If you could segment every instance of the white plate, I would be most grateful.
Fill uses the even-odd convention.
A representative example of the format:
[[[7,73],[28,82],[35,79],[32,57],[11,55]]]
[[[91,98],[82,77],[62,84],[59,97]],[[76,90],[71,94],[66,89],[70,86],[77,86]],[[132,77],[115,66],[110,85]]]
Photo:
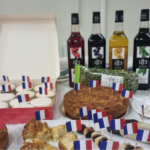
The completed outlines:
[[[143,103],[135,100],[133,100],[131,104],[133,109],[138,113],[142,115],[142,109],[141,105],[143,105]],[[150,111],[146,112],[144,112],[145,117],[146,117],[150,118]],[[141,112],[140,110],[141,108]]]

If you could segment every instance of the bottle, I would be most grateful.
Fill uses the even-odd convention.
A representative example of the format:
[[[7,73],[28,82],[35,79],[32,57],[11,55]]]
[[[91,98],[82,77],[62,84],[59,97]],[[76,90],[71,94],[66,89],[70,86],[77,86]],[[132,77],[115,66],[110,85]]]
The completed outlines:
[[[84,40],[80,34],[79,25],[79,20],[78,13],[73,13],[71,19],[72,20],[71,35],[67,41],[68,56],[69,72],[69,83],[70,87],[74,87],[75,70],[75,65],[78,64],[83,65],[85,64],[84,51]]]
[[[109,69],[121,70],[125,70],[126,72],[127,68],[128,54],[128,40],[125,34],[124,35],[123,26],[123,11],[116,11],[115,24],[115,30],[113,34],[110,39],[109,44]]]
[[[88,64],[89,68],[94,68],[92,67],[101,68],[105,68],[105,53],[106,41],[104,37],[101,33],[100,28],[100,12],[93,12],[93,30],[91,35],[88,41]]]
[[[140,25],[139,32],[134,39],[134,44],[133,61],[133,71],[136,71],[138,73],[139,77],[139,90],[148,90],[150,87],[150,71],[149,73],[150,67],[150,41],[149,24],[149,9],[144,9],[142,10],[141,11],[141,20]]]

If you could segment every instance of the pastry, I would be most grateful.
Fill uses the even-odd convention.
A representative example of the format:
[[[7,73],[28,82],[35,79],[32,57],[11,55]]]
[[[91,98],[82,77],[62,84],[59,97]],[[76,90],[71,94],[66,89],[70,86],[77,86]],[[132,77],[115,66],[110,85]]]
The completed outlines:
[[[11,91],[14,91],[15,89],[15,85],[7,83],[11,86]],[[0,91],[2,91],[2,86],[0,86]],[[11,93],[9,92],[3,92],[6,93]]]
[[[21,103],[19,104],[14,106],[13,108],[33,108],[34,106],[30,104],[25,103]]]
[[[31,100],[32,99],[35,97],[35,93],[32,91],[21,91],[19,92],[15,95],[19,95],[28,94]]]
[[[78,140],[77,137],[77,135],[73,132],[69,132],[67,133],[61,137],[58,146],[59,144],[59,149],[62,150],[74,150],[73,142]]]
[[[6,126],[4,126],[4,129],[0,130],[0,150],[6,149],[7,145],[8,145],[9,139],[8,132]]]
[[[35,99],[34,99],[31,101],[30,102],[33,106],[38,107],[47,107],[51,106],[52,102],[52,99],[48,98],[37,98]]]
[[[91,134],[92,141],[95,142],[95,139],[98,137],[102,136],[102,133],[100,132],[96,132],[98,131],[94,132]]]
[[[67,133],[66,125],[60,125],[52,128],[50,128],[50,131],[52,135],[52,139],[54,142],[58,141],[61,137],[62,136]]]
[[[81,131],[77,131],[78,133],[83,134],[85,133],[83,133],[85,128],[86,128],[86,125],[85,124],[81,124],[82,126],[82,130]]]
[[[91,134],[96,131],[92,128],[94,127],[88,127],[86,128],[85,128],[83,132],[86,139],[87,138],[91,138]]]
[[[128,143],[120,145],[118,150],[145,150],[143,148],[138,146],[135,148],[136,147],[130,144],[131,143]]]
[[[9,108],[8,104],[5,102],[0,102],[0,108]]]
[[[41,140],[39,139],[35,139],[37,138],[33,139],[27,139],[23,145],[24,146],[20,147],[20,150],[58,150],[58,148]]]
[[[39,91],[36,95],[37,98],[42,98],[40,97],[45,98],[51,98],[55,96],[55,93],[52,91],[48,91],[48,95],[41,95],[40,96]]]
[[[21,84],[20,86],[19,86],[15,89],[17,93],[18,92],[29,91],[33,89],[33,85],[32,88],[27,89],[23,89]]]
[[[68,116],[75,119],[79,119],[79,108],[90,105],[91,109],[99,109],[102,111],[106,111],[107,116],[112,115],[113,118],[117,118],[121,116],[126,112],[129,105],[129,99],[121,96],[121,92],[117,91],[113,91],[113,94],[111,94],[112,92],[112,88],[99,86],[100,87],[94,88],[93,87],[89,93],[89,87],[84,87],[80,90],[75,93],[77,94],[74,94],[74,90],[72,90],[65,94],[63,102],[64,107],[66,112]],[[86,116],[82,118],[87,120],[87,116]]]
[[[8,102],[16,97],[13,93],[3,93],[5,94],[0,94],[0,102]]]

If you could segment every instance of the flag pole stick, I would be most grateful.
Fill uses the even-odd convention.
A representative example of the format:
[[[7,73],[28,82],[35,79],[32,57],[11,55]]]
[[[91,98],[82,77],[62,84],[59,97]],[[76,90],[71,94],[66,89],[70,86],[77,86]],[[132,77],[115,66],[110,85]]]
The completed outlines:
[[[135,143],[135,149],[137,146],[137,139]]]
[[[76,90],[74,90],[74,94],[76,94]]]
[[[90,126],[90,119],[89,121],[89,128]]]
[[[113,93],[113,88],[111,93],[112,95]]]
[[[111,131],[111,141],[112,139],[112,129]]]
[[[89,93],[90,91],[90,86],[89,88]]]
[[[94,122],[94,128],[96,132],[96,127]]]
[[[36,120],[36,125],[38,129],[38,122]]]
[[[124,135],[124,144],[126,144],[126,137]]]

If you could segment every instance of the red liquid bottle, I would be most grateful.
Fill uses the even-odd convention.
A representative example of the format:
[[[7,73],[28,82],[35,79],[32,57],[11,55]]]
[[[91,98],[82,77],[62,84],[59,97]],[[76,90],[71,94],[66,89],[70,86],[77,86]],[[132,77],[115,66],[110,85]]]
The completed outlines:
[[[84,51],[84,40],[80,34],[79,25],[79,20],[78,15],[77,13],[73,13],[72,16],[71,21],[72,19],[71,35],[68,40],[67,42],[68,54],[69,73],[69,83],[70,87],[74,87],[75,70],[75,65],[78,64],[83,65],[85,64]]]

